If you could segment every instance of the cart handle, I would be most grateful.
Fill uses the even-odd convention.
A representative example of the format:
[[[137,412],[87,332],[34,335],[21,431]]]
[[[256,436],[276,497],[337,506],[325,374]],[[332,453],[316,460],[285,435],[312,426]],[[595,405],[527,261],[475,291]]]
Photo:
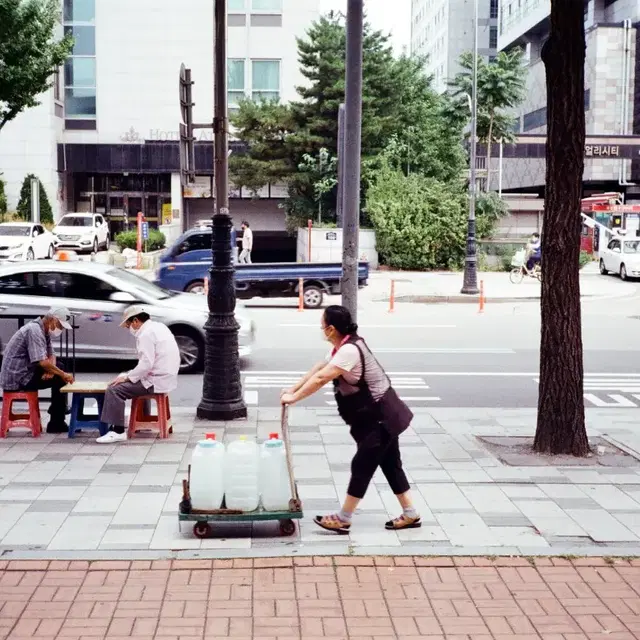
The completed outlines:
[[[285,446],[286,457],[289,479],[291,494],[293,499],[298,500],[298,498],[294,476],[292,456],[289,436],[288,415],[288,405],[282,405],[281,416],[281,426],[282,436]]]

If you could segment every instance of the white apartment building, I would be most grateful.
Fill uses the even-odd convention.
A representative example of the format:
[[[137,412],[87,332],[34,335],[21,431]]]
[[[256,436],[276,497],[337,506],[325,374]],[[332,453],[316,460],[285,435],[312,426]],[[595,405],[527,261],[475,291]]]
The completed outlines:
[[[587,46],[585,65],[585,110],[587,135],[597,142],[586,145],[584,178],[586,195],[594,192],[619,191],[632,195],[638,188],[630,183],[640,182],[640,167],[637,148],[625,143],[629,136],[640,133],[640,105],[635,97],[640,94],[640,60],[636,44],[640,5],[634,0],[584,0],[584,13]],[[520,144],[505,147],[502,168],[502,186],[506,190],[543,194],[545,179],[544,140],[546,133],[546,78],[544,65],[540,57],[543,44],[549,32],[550,0],[500,0],[498,47],[502,50],[518,46],[525,50],[528,68],[526,100],[517,112],[517,133],[521,135]],[[492,170],[498,171],[497,160],[492,153]]]
[[[205,123],[213,120],[213,0],[63,0],[63,29],[75,38],[74,50],[51,90],[43,96],[41,105],[17,116],[0,134],[0,171],[7,184],[9,209],[15,208],[24,175],[34,172],[41,179],[57,216],[66,211],[93,211],[105,214],[115,233],[140,210],[151,223],[181,229],[212,212],[211,186],[213,170],[212,133],[201,130],[196,148],[196,169],[201,176],[195,189],[183,190],[180,182],[178,132],[180,116],[177,81],[181,63],[192,69],[195,121]],[[229,0],[228,35],[228,88],[231,107],[240,96],[276,98],[286,102],[296,97],[295,87],[304,82],[298,66],[296,42],[319,16],[319,0]],[[230,209],[238,227],[242,219],[251,220],[253,228],[281,232],[285,227],[278,189],[267,186],[260,200],[251,199],[250,194],[235,189]]]
[[[433,76],[434,88],[439,92],[444,92],[447,88],[447,82],[453,78],[460,69],[458,61],[462,53],[473,50],[474,36],[474,0],[411,0],[411,54],[427,57],[425,69],[428,74]],[[479,55],[489,59],[496,55],[498,40],[498,0],[478,0],[478,45]]]

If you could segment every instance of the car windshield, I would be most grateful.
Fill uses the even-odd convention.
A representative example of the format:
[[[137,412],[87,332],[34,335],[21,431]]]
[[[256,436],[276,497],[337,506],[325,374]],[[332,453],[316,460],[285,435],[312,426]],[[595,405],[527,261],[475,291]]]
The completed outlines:
[[[158,300],[166,299],[177,295],[176,293],[162,288],[142,277],[129,271],[122,269],[113,269],[108,272],[109,275],[119,280],[129,287],[135,289],[140,292],[145,296]]]
[[[58,224],[58,226],[79,227],[92,227],[92,217],[80,216],[67,215],[62,218]]]
[[[624,244],[624,252],[627,253],[640,253],[640,240],[635,240],[637,241],[626,241]]]
[[[27,226],[11,225],[7,225],[5,226],[0,226],[0,236],[25,237],[29,237],[31,230],[31,228]]]

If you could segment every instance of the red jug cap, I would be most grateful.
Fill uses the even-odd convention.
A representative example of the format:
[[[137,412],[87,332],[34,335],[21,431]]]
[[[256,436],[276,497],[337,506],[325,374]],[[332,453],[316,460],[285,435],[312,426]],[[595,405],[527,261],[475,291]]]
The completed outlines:
[[[216,438],[216,434],[214,433],[208,433],[205,435],[205,439],[208,440],[215,440]]]
[[[278,439],[279,435],[277,432],[273,432],[269,434],[269,439]]]

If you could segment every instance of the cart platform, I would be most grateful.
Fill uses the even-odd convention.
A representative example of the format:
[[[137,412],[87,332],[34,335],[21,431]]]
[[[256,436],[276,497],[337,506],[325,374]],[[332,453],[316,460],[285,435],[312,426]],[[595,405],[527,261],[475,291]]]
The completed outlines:
[[[212,523],[246,522],[279,520],[280,531],[283,536],[289,536],[294,534],[296,529],[294,520],[303,518],[303,511],[294,476],[288,428],[288,407],[282,406],[281,423],[282,436],[285,446],[288,472],[292,498],[289,502],[289,509],[281,511],[267,511],[260,507],[256,510],[249,512],[236,511],[223,508],[213,511],[194,510],[191,506],[189,483],[190,479],[190,466],[187,479],[183,480],[183,498],[179,506],[178,515],[179,522],[194,522],[193,531],[194,535],[199,538],[210,537],[213,531]]]

